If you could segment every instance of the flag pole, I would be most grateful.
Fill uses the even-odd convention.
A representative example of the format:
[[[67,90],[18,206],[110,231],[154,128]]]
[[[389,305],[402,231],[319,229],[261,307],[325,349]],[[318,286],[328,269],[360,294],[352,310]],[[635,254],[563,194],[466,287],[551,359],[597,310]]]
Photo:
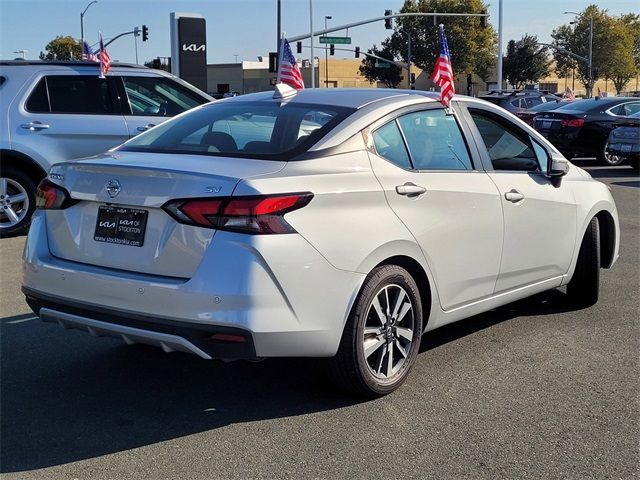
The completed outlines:
[[[99,31],[100,41],[100,53],[101,55],[97,58],[99,58],[100,66],[99,64],[100,69],[100,73],[99,78],[101,79],[105,79],[103,64],[102,56],[103,46],[103,40],[102,33],[103,32]]]
[[[282,83],[281,82],[281,67],[284,50],[284,46],[285,32],[282,32],[279,45],[279,51],[278,62],[277,75],[276,84]]]

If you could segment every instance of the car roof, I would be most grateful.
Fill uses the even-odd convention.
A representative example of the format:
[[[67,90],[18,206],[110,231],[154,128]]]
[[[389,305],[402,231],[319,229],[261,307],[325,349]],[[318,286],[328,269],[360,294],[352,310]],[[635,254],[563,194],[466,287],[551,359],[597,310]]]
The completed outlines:
[[[58,66],[66,66],[81,67],[85,66],[92,67],[99,65],[97,62],[87,61],[60,61],[38,60],[14,60],[10,61],[2,60],[0,62],[0,66],[37,66],[41,67]],[[144,69],[148,69],[148,67],[141,65],[128,63],[112,62],[112,67],[139,68]]]
[[[261,92],[223,99],[215,103],[230,102],[284,101],[288,103],[331,105],[359,109],[372,103],[393,98],[417,98],[438,100],[440,93],[413,90],[391,89],[367,88],[321,88],[299,90],[296,94],[284,99],[274,100],[272,91]]]

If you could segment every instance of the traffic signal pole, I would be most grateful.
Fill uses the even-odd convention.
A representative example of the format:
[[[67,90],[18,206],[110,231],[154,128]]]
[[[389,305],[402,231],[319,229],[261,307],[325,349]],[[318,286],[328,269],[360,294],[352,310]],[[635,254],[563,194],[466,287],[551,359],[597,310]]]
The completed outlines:
[[[399,14],[394,14],[386,16],[382,16],[360,21],[329,28],[323,30],[315,31],[311,28],[313,32],[287,38],[288,42],[293,42],[334,32],[354,27],[373,23],[386,20],[386,19],[410,17],[432,17],[436,16],[441,17],[488,17],[487,13],[472,14],[462,13],[403,13]]]

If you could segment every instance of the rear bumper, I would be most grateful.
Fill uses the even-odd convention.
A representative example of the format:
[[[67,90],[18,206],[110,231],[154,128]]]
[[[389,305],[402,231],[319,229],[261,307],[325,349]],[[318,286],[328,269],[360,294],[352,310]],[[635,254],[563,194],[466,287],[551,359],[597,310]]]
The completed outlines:
[[[190,279],[169,278],[105,268],[56,258],[49,250],[45,215],[35,213],[24,250],[21,283],[35,309],[46,307],[45,318],[91,331],[110,332],[127,340],[121,329],[109,328],[109,324],[176,336],[186,339],[210,356],[216,358],[313,357],[329,357],[335,355],[349,311],[365,275],[336,269],[299,235],[253,236],[218,231],[194,274]],[[221,351],[218,345],[210,345],[204,337],[226,329],[243,333],[252,347],[247,351]],[[70,315],[107,324],[94,328],[93,323],[63,316]],[[149,339],[146,343],[162,346],[159,341]],[[132,335],[143,336],[145,332],[128,332]]]
[[[23,287],[27,305],[45,322],[57,323],[65,329],[75,329],[85,331],[96,337],[105,336],[121,338],[128,344],[142,343],[159,347],[166,352],[178,351],[195,354],[205,359],[255,359],[256,355],[252,337],[249,332],[236,328],[178,322],[156,317],[151,317],[100,307],[93,307],[48,296]]]

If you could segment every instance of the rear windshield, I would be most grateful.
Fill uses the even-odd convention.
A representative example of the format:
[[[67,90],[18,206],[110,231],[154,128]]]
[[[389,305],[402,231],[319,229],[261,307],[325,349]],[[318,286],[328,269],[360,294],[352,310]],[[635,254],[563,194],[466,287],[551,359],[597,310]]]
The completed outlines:
[[[166,122],[124,144],[119,150],[161,153],[177,153],[226,156],[248,157],[262,159],[287,160],[307,150],[336,125],[355,110],[349,108],[308,104],[279,104],[271,101],[243,102],[224,102],[208,104]]]
[[[562,107],[557,110],[559,112],[577,112],[582,113],[590,111],[592,109],[600,107],[604,110],[611,107],[614,103],[592,98],[593,99],[587,99],[574,101],[567,105]]]

